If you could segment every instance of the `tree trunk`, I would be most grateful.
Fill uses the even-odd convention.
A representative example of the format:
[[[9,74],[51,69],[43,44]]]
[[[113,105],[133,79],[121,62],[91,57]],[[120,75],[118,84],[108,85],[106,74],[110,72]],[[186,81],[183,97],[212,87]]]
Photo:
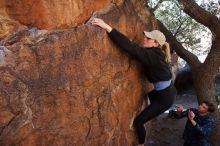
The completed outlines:
[[[217,104],[215,96],[216,91],[214,81],[214,79],[208,77],[203,73],[199,71],[197,73],[195,72],[193,73],[194,83],[195,88],[197,96],[199,102],[201,102],[205,100],[207,100],[215,104],[216,110],[213,114],[213,118],[215,119],[215,124],[211,137],[211,141],[213,146],[219,146],[220,141],[219,136],[220,138],[220,113],[217,107]]]
[[[215,81],[215,77],[209,75],[209,71],[208,71],[204,68],[204,64],[202,64],[196,68],[194,68],[192,72],[193,76],[194,85],[198,101],[200,103],[205,100],[207,100],[215,104],[216,110],[212,115],[215,120],[215,123],[213,131],[211,137],[211,141],[213,146],[219,146],[220,140],[219,141],[220,133],[220,113],[217,107],[216,96],[215,98],[216,92]]]
[[[197,96],[199,104],[200,103],[205,100],[209,100],[210,102],[210,97],[214,97],[215,95],[215,90],[214,79],[206,74],[208,74],[208,72],[204,70],[202,65],[201,65],[196,68],[197,69],[191,69],[193,70],[192,72],[194,84],[195,89]]]

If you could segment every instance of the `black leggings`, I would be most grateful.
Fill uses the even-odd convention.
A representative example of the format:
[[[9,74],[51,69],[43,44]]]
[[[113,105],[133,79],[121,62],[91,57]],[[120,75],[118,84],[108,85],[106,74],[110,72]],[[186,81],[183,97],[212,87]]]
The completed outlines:
[[[133,123],[136,130],[139,142],[139,144],[144,144],[145,140],[146,132],[144,126],[145,123],[159,115],[171,107],[173,103],[177,92],[176,91],[175,87],[172,85],[165,89],[158,91],[153,90],[153,91],[148,94],[149,99],[151,103],[149,103],[151,104],[147,107],[135,118],[134,123]]]

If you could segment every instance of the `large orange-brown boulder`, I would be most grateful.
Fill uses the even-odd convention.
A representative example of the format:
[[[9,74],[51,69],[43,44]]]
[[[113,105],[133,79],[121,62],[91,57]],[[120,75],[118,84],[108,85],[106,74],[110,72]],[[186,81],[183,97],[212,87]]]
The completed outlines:
[[[25,29],[24,28],[25,26],[20,25],[18,22],[11,19],[7,17],[0,15],[0,39],[2,39],[19,30]]]
[[[43,30],[35,28],[27,27],[9,35],[0,41],[0,139],[0,146],[7,146],[92,146],[132,146],[137,144],[135,133],[132,127],[132,120],[140,110],[142,103],[142,95],[145,89],[145,84],[140,67],[140,65],[114,45],[109,39],[106,32],[98,27],[87,23],[73,28],[58,30]],[[144,6],[144,0],[137,0],[127,1],[127,0],[119,5],[113,5],[104,12],[98,13],[98,17],[103,18],[106,22],[118,29],[125,34],[132,40],[138,42],[141,40],[143,29],[149,30],[156,27],[156,22]],[[66,5],[59,5],[64,9],[67,4],[70,8],[73,1],[65,1]],[[43,1],[39,1],[30,6],[34,7]],[[10,6],[15,10],[15,14],[21,10]],[[42,9],[38,8],[40,15],[44,8],[42,5]],[[49,18],[48,23],[51,17],[42,16],[43,19]],[[32,19],[32,15],[27,15],[28,19]],[[22,1],[17,1],[18,7]],[[102,5],[108,5],[109,1]],[[53,3],[47,9],[51,9]],[[67,12],[63,13],[64,18]]]
[[[62,0],[15,0],[0,0],[0,15],[5,15],[17,20],[23,24],[28,25],[32,25],[37,26],[37,27],[46,29],[51,28],[49,29],[56,28],[63,28],[76,26],[80,24],[82,24],[94,13],[101,10],[104,11],[108,9],[111,5],[117,5],[121,4],[123,0],[118,0],[114,1],[110,0]]]

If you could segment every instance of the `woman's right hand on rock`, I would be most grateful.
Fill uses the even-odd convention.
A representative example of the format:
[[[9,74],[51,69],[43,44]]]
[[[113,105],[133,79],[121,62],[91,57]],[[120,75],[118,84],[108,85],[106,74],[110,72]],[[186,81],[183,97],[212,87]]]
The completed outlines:
[[[111,32],[112,28],[112,27],[103,21],[102,19],[98,18],[93,18],[91,21],[92,25],[96,25],[104,29],[108,32]]]

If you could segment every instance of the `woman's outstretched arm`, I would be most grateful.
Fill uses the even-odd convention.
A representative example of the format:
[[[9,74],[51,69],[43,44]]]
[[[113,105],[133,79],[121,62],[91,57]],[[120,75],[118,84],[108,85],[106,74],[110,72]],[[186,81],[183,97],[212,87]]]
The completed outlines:
[[[136,59],[142,62],[143,63],[148,64],[152,62],[150,58],[154,55],[150,52],[152,51],[146,51],[145,49],[141,48],[136,44],[131,42],[126,36],[115,29],[114,29],[109,25],[103,21],[104,20],[98,18],[94,18],[91,22],[94,26],[95,25],[99,26],[107,31],[109,36],[114,43],[119,46],[122,50],[126,52]]]
[[[97,25],[102,28],[104,29],[109,33],[112,31],[112,27],[106,23],[101,19],[97,18],[93,18],[91,22],[93,25]]]

